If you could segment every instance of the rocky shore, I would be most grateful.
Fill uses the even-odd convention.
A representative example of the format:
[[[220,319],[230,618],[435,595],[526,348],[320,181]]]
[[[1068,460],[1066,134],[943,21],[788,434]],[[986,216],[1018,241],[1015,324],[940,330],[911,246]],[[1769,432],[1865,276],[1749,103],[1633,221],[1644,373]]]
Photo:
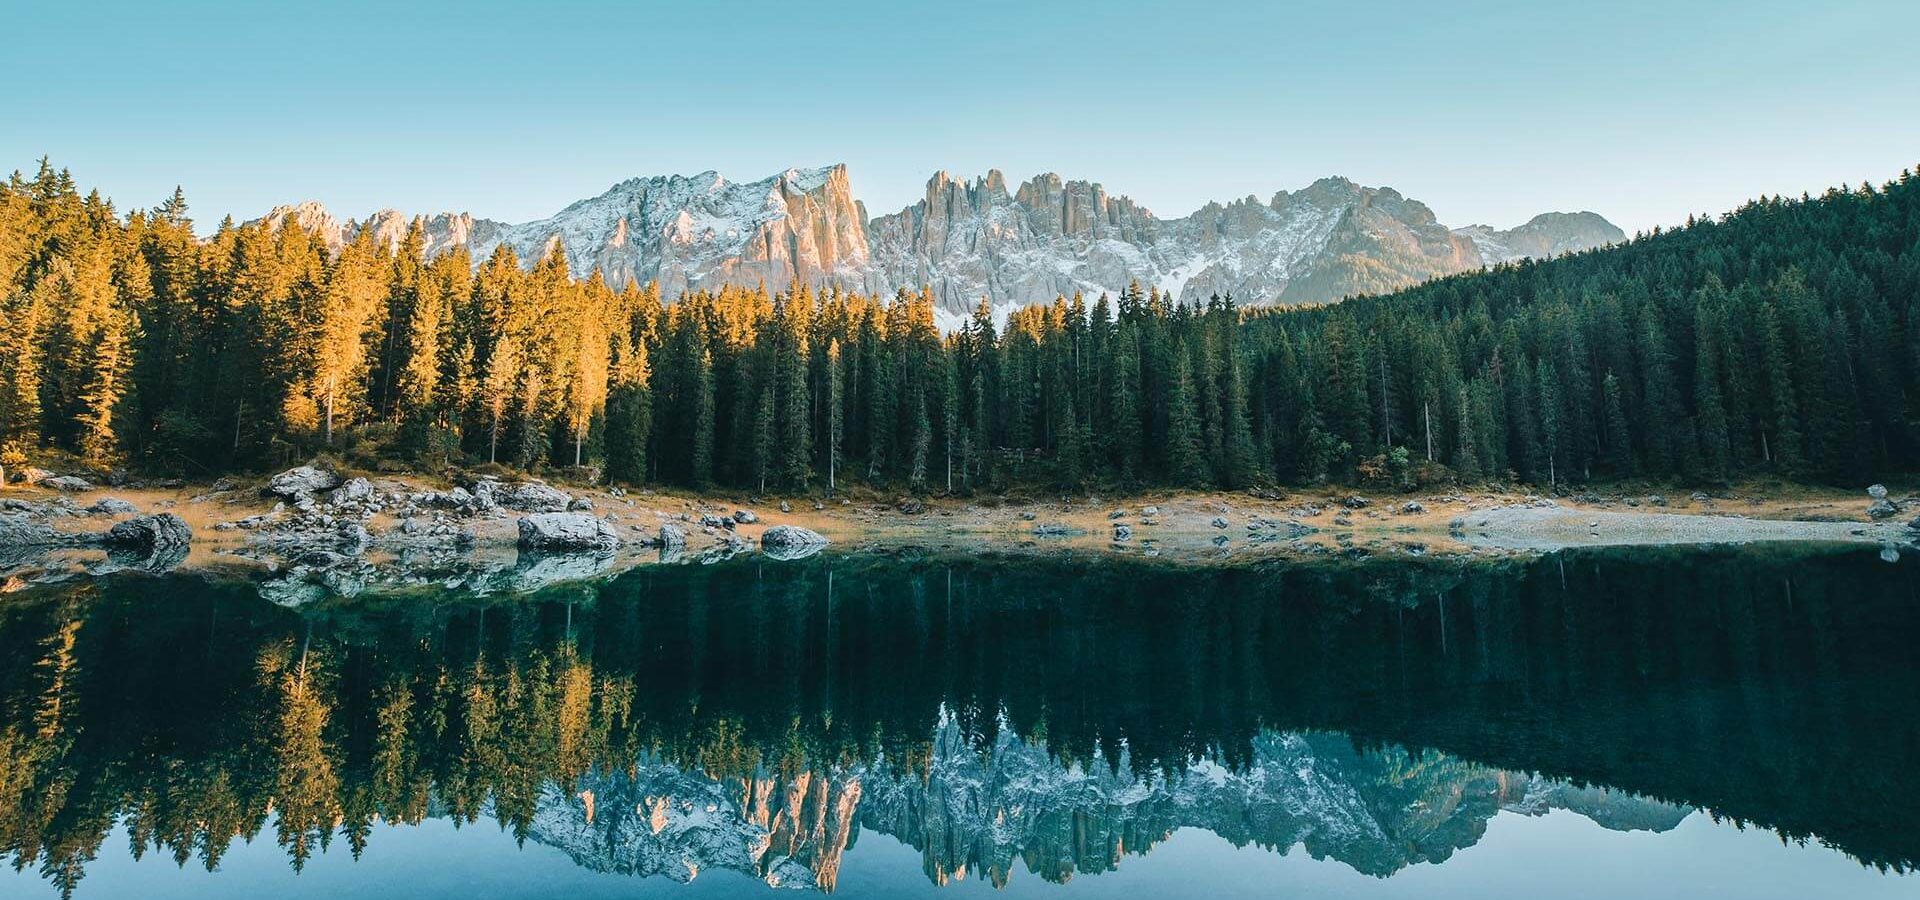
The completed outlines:
[[[890,552],[1138,555],[1200,565],[1283,557],[1407,555],[1503,556],[1583,547],[1796,541],[1877,545],[1890,561],[1920,542],[1920,499],[1874,485],[1863,500],[1832,492],[1687,496],[1582,494],[1552,498],[1493,490],[1385,498],[1336,491],[1308,497],[1270,493],[1166,494],[1122,503],[1097,497],[938,499],[715,498],[473,475],[435,483],[416,477],[362,477],[304,464],[262,479],[224,478],[207,485],[155,484],[100,488],[79,477],[42,473],[33,486],[0,492],[0,587],[11,588],[128,570],[239,569],[265,579],[267,594],[288,605],[375,589],[456,588],[485,593],[527,592],[570,581],[607,577],[638,565],[713,562],[752,553],[776,561],[807,557],[829,548]]]

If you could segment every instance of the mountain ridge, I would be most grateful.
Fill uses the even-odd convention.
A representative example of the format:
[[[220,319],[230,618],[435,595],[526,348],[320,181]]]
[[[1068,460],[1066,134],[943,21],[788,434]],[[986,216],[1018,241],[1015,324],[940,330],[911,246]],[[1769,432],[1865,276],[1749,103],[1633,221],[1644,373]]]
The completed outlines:
[[[930,177],[920,199],[898,211],[875,216],[854,196],[846,164],[791,169],[751,182],[732,181],[717,172],[629,178],[540,220],[512,224],[453,211],[415,217],[389,208],[343,223],[316,201],[276,207],[260,220],[273,224],[290,219],[338,246],[364,231],[395,247],[415,221],[421,223],[428,257],[466,246],[476,264],[503,245],[529,266],[557,241],[577,276],[597,271],[613,284],[658,282],[664,297],[723,283],[783,285],[796,280],[876,293],[927,286],[944,318],[957,321],[983,299],[998,310],[1075,294],[1116,294],[1134,280],[1190,304],[1221,293],[1249,305],[1308,305],[1397,289],[1432,278],[1520,260],[1574,252],[1625,240],[1624,232],[1593,211],[1543,213],[1505,230],[1479,224],[1450,229],[1424,204],[1390,187],[1367,187],[1341,176],[1324,177],[1300,189],[1206,204],[1183,217],[1161,218],[1126,195],[1108,192],[1103,184],[1044,171],[1012,187],[1000,169],[961,179],[942,169]]]

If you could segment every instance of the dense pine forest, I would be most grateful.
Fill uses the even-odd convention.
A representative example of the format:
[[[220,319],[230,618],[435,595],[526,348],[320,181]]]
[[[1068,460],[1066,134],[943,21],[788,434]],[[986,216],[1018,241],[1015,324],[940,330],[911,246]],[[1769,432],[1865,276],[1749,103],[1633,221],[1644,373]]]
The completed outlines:
[[[802,492],[869,486],[957,494],[1012,485],[1227,487],[1348,481],[1402,488],[1451,481],[1514,480],[1548,487],[1638,476],[1710,484],[1758,474],[1847,483],[1920,465],[1920,183],[1914,176],[1799,199],[1763,198],[1728,214],[1570,257],[1507,266],[1316,309],[1249,310],[1221,297],[1195,307],[1135,285],[1115,297],[1074,297],[1020,310],[1001,324],[984,307],[958,331],[941,334],[928,292],[875,297],[807,286],[733,286],[662,299],[654,288],[576,277],[558,251],[525,265],[505,248],[478,262],[459,249],[426,260],[419,228],[391,247],[366,234],[339,249],[294,225],[222,224],[198,238],[180,191],[156,208],[125,213],[44,162],[0,187],[0,464],[45,460],[201,477],[280,465],[324,452],[367,469],[436,471],[487,464],[612,480]]]

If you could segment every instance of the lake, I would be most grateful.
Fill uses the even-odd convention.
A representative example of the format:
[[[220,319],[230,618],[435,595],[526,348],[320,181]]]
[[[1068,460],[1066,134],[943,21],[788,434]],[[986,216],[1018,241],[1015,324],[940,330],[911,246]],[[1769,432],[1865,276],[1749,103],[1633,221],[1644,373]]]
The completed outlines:
[[[1779,548],[1572,553],[1527,560],[1351,560],[1195,570],[1145,561],[854,555],[645,567],[599,581],[493,595],[416,586],[281,605],[243,576],[128,574],[0,595],[0,854],[0,897],[757,897],[788,888],[847,896],[1764,897],[1920,897],[1920,639],[1920,565],[1864,551]]]

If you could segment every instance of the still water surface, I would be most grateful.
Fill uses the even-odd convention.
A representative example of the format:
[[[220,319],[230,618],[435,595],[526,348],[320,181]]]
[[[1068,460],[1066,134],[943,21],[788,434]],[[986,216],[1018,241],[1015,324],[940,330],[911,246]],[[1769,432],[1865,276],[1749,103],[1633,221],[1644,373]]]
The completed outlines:
[[[0,597],[0,852],[2,897],[768,897],[776,887],[849,896],[1918,897],[1920,842],[1920,569],[1863,552],[1718,550],[1565,555],[1526,563],[1384,562],[1194,572],[1129,563],[840,558],[645,568],[596,585],[554,587],[527,597],[425,591],[278,607],[247,582],[175,574],[37,588]]]

